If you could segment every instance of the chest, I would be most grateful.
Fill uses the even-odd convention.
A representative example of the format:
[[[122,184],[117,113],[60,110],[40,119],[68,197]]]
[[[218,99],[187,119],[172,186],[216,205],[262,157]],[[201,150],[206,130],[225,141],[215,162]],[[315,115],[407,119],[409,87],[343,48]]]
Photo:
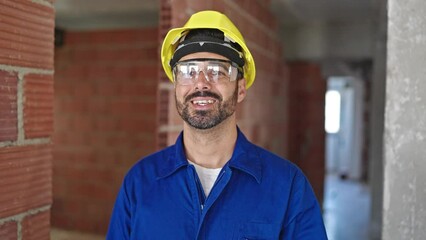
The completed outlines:
[[[134,216],[132,216],[132,239],[245,239],[277,239],[281,230],[281,224],[286,211],[286,193],[275,189],[270,185],[262,185],[249,176],[237,172],[225,171],[220,174],[208,197],[204,197],[201,185],[194,171],[189,170],[165,179],[160,180],[145,188],[141,188],[135,206]]]

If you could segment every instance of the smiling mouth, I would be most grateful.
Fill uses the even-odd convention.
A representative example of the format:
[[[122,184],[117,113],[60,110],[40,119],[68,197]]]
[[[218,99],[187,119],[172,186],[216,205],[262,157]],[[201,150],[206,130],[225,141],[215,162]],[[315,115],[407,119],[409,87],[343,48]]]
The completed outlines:
[[[216,102],[215,100],[195,100],[191,101],[192,103],[192,104],[201,106],[205,106],[209,104],[212,104]]]

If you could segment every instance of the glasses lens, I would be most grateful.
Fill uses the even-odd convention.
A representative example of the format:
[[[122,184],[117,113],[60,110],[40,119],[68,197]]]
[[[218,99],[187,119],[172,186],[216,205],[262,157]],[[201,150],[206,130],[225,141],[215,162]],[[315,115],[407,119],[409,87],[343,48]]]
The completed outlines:
[[[211,62],[206,65],[206,73],[208,77],[211,82],[217,83],[222,81],[225,82],[229,81],[229,70],[230,64],[228,63],[221,63]]]
[[[179,63],[174,67],[173,72],[174,78],[177,83],[181,85],[189,85],[193,83],[193,79],[195,78],[199,71],[198,69],[198,65],[189,63],[190,62],[187,62],[183,63]]]
[[[231,62],[224,60],[219,60],[197,61],[191,60],[189,61],[182,61],[177,63],[173,70],[174,77],[177,84],[184,85],[189,85],[195,83],[199,76],[201,71],[208,82],[216,84],[219,83],[223,83],[236,80],[237,71],[238,71],[236,67],[232,66]]]

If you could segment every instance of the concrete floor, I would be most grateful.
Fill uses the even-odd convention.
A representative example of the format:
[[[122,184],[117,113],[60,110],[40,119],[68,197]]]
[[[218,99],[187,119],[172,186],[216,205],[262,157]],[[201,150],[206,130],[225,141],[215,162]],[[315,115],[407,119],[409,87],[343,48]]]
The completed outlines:
[[[324,219],[329,240],[368,240],[370,205],[370,200],[369,191],[366,185],[350,180],[341,180],[337,175],[328,175],[325,182]],[[102,240],[106,238],[104,236],[77,232],[67,231],[59,229],[51,229],[51,240]]]
[[[105,236],[98,235],[71,231],[64,230],[52,228],[51,230],[50,239],[53,240],[104,240],[105,238]]]
[[[340,179],[337,175],[330,175],[326,176],[324,200],[324,220],[329,240],[369,240],[369,226],[370,204],[370,195],[368,187],[366,185],[349,179],[345,180]]]

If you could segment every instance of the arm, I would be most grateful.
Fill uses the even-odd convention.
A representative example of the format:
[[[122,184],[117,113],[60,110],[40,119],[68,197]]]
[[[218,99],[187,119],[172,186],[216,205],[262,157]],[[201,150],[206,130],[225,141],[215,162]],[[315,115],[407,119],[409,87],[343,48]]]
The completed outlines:
[[[295,175],[288,208],[288,214],[286,215],[281,234],[280,239],[286,239],[309,240],[313,239],[318,240],[328,239],[327,238],[323,221],[320,208],[313,191],[306,177],[299,171]]]
[[[130,239],[131,227],[132,208],[132,204],[129,198],[128,191],[128,185],[126,179],[125,179],[120,189],[115,203],[110,221],[109,227],[106,238],[108,240],[126,240]]]

